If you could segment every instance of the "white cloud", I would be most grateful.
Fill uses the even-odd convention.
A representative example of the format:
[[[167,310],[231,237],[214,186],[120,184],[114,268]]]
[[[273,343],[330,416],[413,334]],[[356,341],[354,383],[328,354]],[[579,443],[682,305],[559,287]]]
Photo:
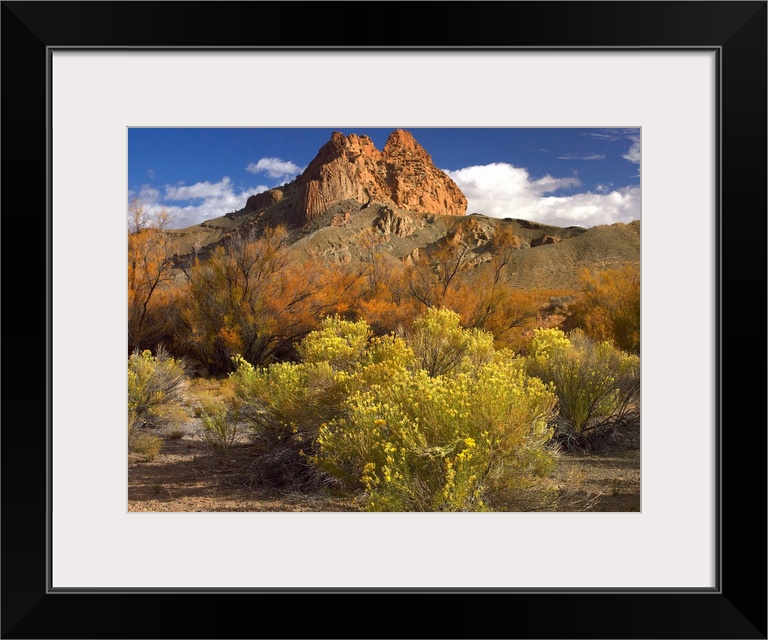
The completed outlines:
[[[593,137],[599,139],[610,141],[615,141],[621,138],[621,135],[609,130],[605,132],[592,132],[580,134],[583,136],[588,136]]]
[[[160,194],[159,190],[150,185],[142,185],[138,191],[131,189],[128,192],[128,200],[130,201],[135,199],[142,203],[147,204],[155,202],[159,199]]]
[[[606,129],[593,132],[582,133],[583,136],[589,136],[601,140],[614,142],[620,140],[629,140],[631,145],[627,152],[621,157],[635,164],[640,164],[641,156],[640,136],[635,133],[639,129],[635,129]],[[579,159],[574,157],[562,157],[558,159]]]
[[[275,157],[263,157],[255,163],[250,163],[245,169],[254,174],[264,172],[270,177],[275,179],[284,178],[291,178],[302,172],[302,168],[292,162],[283,160]]]
[[[617,222],[629,222],[640,217],[640,188],[636,186],[626,187],[602,193],[587,192],[564,196],[545,195],[560,189],[574,187],[580,184],[577,178],[554,178],[550,176],[535,180],[531,179],[527,170],[504,163],[495,163],[489,165],[469,167],[446,172],[456,183],[468,199],[468,213],[480,213],[493,217],[505,217],[520,218],[558,226],[578,225],[586,227]]]
[[[232,187],[230,178],[225,176],[222,180],[216,183],[207,182],[199,182],[189,186],[181,184],[176,186],[166,185],[165,190],[165,200],[186,200],[195,199],[218,198],[231,192]]]
[[[607,156],[600,154],[591,154],[584,156],[580,156],[577,154],[565,154],[567,155],[560,156],[556,159],[565,160],[602,160]]]
[[[156,171],[153,169],[151,168],[147,170],[146,173],[150,180],[154,180],[156,177]]]
[[[633,142],[626,154],[622,155],[623,158],[631,162],[639,164],[641,159],[640,139],[639,136],[630,136],[629,139]]]
[[[146,210],[151,216],[155,216],[163,209],[171,215],[172,221],[169,228],[183,228],[242,209],[250,196],[268,190],[269,186],[261,185],[250,188],[236,189],[228,176],[217,182],[199,182],[192,185],[165,185],[163,198],[159,189],[146,185],[141,188],[138,194],[139,201],[145,204]],[[181,201],[191,201],[188,205],[173,204]]]

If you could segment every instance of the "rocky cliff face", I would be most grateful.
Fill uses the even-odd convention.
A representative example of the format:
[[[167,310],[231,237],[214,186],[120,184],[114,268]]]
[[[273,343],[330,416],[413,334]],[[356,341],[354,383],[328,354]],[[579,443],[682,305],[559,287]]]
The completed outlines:
[[[433,164],[431,157],[416,141],[408,131],[396,130],[390,136],[381,154],[386,170],[385,184],[389,187],[389,196],[395,205],[404,209],[427,213],[454,215],[465,215],[467,208],[467,200],[456,184]]]
[[[326,212],[334,203],[349,199],[355,200],[365,207],[373,201],[413,211],[443,215],[465,215],[467,207],[467,200],[456,184],[433,164],[431,157],[416,141],[410,133],[404,130],[396,130],[389,137],[383,149],[379,151],[368,136],[347,135],[336,131],[303,173],[285,189],[286,201],[283,206],[287,218],[301,224],[309,222]],[[268,192],[250,198],[246,209],[255,210],[271,205],[282,199],[282,195]]]

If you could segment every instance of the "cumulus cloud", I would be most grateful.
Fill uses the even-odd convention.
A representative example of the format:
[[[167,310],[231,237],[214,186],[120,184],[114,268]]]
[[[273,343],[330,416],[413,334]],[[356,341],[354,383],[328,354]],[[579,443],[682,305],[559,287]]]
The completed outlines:
[[[130,192],[129,197],[137,196],[140,202],[144,203],[148,213],[153,217],[163,210],[170,214],[172,221],[169,228],[183,228],[242,209],[245,205],[247,198],[251,195],[265,191],[270,187],[263,185],[238,189],[227,176],[218,182],[200,182],[190,185],[165,185],[162,197],[159,189],[149,186],[143,186],[138,193]]]
[[[140,188],[138,193],[132,192],[128,195],[135,196],[140,202],[149,203],[157,202],[160,196],[160,191],[156,188],[150,185],[144,185]]]
[[[277,179],[284,178],[292,178],[302,172],[302,168],[290,161],[286,161],[275,157],[264,157],[257,161],[259,162],[247,164],[246,170],[254,174],[264,172],[271,178]]]
[[[231,180],[225,176],[222,180],[216,183],[212,183],[207,181],[199,182],[189,186],[182,184],[174,186],[172,185],[166,185],[165,190],[165,199],[174,201],[181,200],[216,198],[222,197],[231,192],[232,187]]]
[[[636,186],[625,187],[599,193],[586,192],[569,195],[548,195],[561,189],[577,187],[580,183],[576,177],[560,178],[549,176],[533,180],[526,170],[506,163],[495,163],[487,165],[468,167],[454,171],[446,171],[467,197],[469,213],[477,212],[493,217],[509,217],[526,219],[556,226],[568,226],[575,225],[587,227],[618,222],[629,222],[640,217],[640,188]]]

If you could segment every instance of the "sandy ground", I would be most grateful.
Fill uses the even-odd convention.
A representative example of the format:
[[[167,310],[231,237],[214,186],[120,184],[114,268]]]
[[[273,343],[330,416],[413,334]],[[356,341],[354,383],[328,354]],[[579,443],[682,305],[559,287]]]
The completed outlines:
[[[195,421],[190,421],[182,439],[164,438],[160,454],[150,463],[141,455],[130,453],[128,463],[128,491],[129,511],[170,512],[268,511],[316,512],[358,511],[354,498],[328,493],[296,493],[254,485],[248,470],[254,459],[253,447],[244,442],[234,445],[224,465],[215,459],[195,434]],[[577,488],[573,495],[574,510],[625,512],[640,510],[640,451],[627,451],[599,455],[567,454],[560,457],[553,478],[558,485]]]

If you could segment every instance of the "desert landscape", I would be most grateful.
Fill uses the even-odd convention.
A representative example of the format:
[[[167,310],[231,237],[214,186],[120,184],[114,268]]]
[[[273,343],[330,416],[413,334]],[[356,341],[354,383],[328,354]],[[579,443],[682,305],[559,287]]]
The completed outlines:
[[[463,173],[441,170],[409,130],[394,129],[379,150],[369,135],[336,131],[292,178],[248,196],[243,207],[179,228],[173,209],[132,194],[128,210],[128,507],[134,511],[640,511],[640,220],[565,226],[527,219],[519,209],[501,215],[469,210],[470,201],[457,183]],[[592,202],[621,198],[618,190]],[[564,196],[546,201],[547,207],[569,200]],[[188,187],[166,187],[166,194],[176,193]]]

